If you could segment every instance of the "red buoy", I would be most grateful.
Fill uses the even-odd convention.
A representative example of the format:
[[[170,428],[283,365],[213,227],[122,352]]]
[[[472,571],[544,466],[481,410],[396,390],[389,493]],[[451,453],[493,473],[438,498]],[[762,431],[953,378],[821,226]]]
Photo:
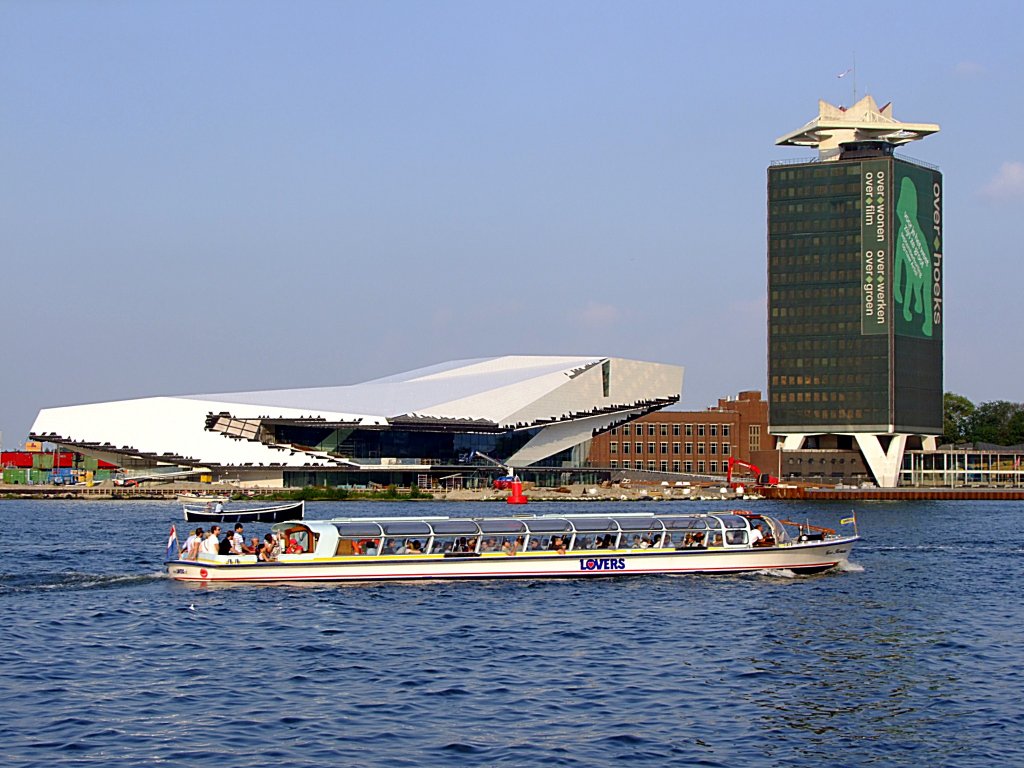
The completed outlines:
[[[522,483],[517,476],[511,483],[511,491],[506,500],[508,504],[526,504],[529,500],[523,495],[522,488]]]

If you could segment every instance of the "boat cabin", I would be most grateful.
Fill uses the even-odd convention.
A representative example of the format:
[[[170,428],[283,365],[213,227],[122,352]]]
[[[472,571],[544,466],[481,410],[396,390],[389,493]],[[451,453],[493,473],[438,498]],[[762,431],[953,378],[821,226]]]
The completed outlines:
[[[745,512],[730,512],[719,514],[664,515],[641,514],[516,516],[495,518],[358,518],[278,523],[273,527],[287,542],[281,561],[342,557],[373,557],[397,555],[442,557],[478,557],[492,554],[547,553],[689,549],[750,549],[754,525],[760,528],[763,539],[755,546],[784,546],[792,541],[783,524],[774,518]]]

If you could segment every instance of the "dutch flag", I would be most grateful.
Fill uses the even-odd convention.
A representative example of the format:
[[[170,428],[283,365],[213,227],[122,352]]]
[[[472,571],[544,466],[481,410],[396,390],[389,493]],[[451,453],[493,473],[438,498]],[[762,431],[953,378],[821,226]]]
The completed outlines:
[[[177,559],[179,555],[179,551],[178,542],[175,525],[172,522],[168,541],[165,558],[168,561]]]

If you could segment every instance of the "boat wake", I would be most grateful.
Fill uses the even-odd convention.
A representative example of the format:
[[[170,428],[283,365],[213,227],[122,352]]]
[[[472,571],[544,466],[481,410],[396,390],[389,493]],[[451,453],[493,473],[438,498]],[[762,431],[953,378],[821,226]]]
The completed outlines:
[[[865,571],[864,567],[857,563],[848,561],[838,564],[837,569],[844,572],[860,573]]]
[[[30,575],[10,575],[0,576],[0,594],[23,593],[54,591],[72,591],[98,589],[108,589],[135,586],[167,577],[165,573],[153,574],[100,574],[73,572],[61,572],[59,573],[41,573]]]

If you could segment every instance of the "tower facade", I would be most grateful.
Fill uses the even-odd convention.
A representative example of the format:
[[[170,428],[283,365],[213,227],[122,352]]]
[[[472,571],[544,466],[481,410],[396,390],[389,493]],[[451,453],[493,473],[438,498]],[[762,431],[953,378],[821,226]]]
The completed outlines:
[[[892,118],[890,104],[880,109],[869,96],[847,110],[821,102],[817,119],[778,140],[778,144],[816,147],[817,158],[774,164],[768,170],[768,288],[769,296],[768,357],[769,423],[783,450],[859,447],[879,486],[894,486],[906,446],[932,448],[943,427],[942,341],[944,314],[942,226],[942,177],[938,169],[894,154],[897,146],[938,131],[937,125],[900,123]]]

